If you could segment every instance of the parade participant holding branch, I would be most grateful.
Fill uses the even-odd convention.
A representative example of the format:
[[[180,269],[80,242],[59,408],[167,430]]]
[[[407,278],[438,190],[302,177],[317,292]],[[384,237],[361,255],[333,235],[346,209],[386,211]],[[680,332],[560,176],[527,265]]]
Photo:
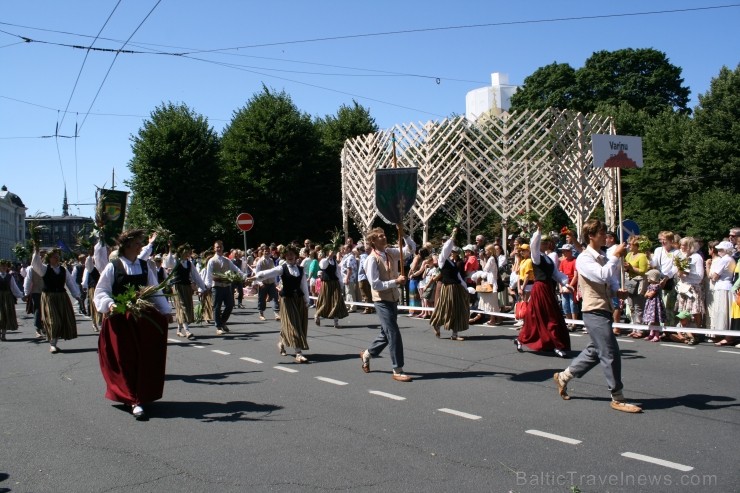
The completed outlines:
[[[398,313],[398,304],[400,300],[399,287],[406,283],[406,276],[398,274],[398,265],[403,256],[400,248],[389,248],[383,228],[375,228],[367,233],[366,238],[367,244],[372,250],[365,263],[365,271],[371,287],[373,304],[380,320],[381,332],[369,348],[359,354],[362,360],[362,369],[367,374],[370,370],[370,359],[377,356],[388,346],[394,371],[392,377],[396,381],[409,382],[413,379],[403,372],[404,363],[403,344],[397,321]],[[408,235],[405,239],[404,253],[410,254],[415,251],[416,245]]]
[[[612,398],[611,407],[616,410],[632,413],[641,412],[641,408],[626,401],[623,395],[623,386],[621,378],[621,357],[616,335],[612,332],[613,314],[611,302],[612,293],[623,299],[627,297],[627,292],[619,288],[619,263],[626,250],[625,244],[618,245],[613,251],[614,256],[607,259],[601,252],[601,247],[605,245],[606,225],[597,219],[589,219],[583,226],[582,237],[588,240],[588,247],[577,257],[576,268],[579,278],[578,282],[583,298],[583,320],[591,340],[587,347],[578,355],[564,371],[554,374],[554,380],[561,398],[568,401],[567,384],[573,377],[579,378],[600,363],[603,369]]]
[[[450,237],[443,245],[440,252],[438,262],[442,275],[442,287],[440,297],[436,304],[430,320],[430,323],[434,329],[436,337],[440,336],[439,326],[444,326],[445,330],[453,331],[450,340],[459,341],[465,340],[457,334],[469,329],[470,300],[465,281],[462,277],[458,268],[450,259],[454,247],[454,243],[458,230],[455,226]]]
[[[280,355],[287,356],[286,347],[295,347],[295,361],[299,363],[307,363],[308,359],[301,352],[310,349],[307,342],[308,308],[310,301],[307,281],[301,266],[297,265],[298,253],[298,248],[293,245],[288,245],[285,250],[285,263],[279,266],[257,272],[254,276],[247,279],[247,281],[255,281],[274,280],[279,276],[282,281],[282,288],[279,293],[281,298],[280,309],[280,315],[281,329],[278,344]]]
[[[213,302],[214,316],[217,329],[216,334],[221,335],[228,333],[227,323],[234,306],[234,299],[232,291],[232,280],[227,278],[226,273],[231,272],[235,273],[243,278],[242,272],[227,258],[223,255],[224,249],[222,240],[216,240],[214,243],[214,254],[208,262],[206,267],[205,284],[212,289],[213,297]],[[221,311],[222,304],[225,308]]]
[[[52,249],[47,255],[44,264],[36,244],[32,262],[33,270],[43,278],[44,285],[40,302],[43,326],[50,345],[49,351],[54,354],[59,351],[57,344],[59,338],[66,340],[77,338],[75,315],[70,300],[65,291],[65,285],[74,299],[79,298],[79,292],[73,278],[60,262],[61,254],[59,249]]]
[[[131,406],[134,417],[138,420],[145,419],[144,404],[160,399],[163,393],[167,347],[167,334],[168,322],[172,319],[170,306],[159,287],[156,270],[153,262],[138,258],[146,239],[143,229],[124,231],[119,237],[118,258],[110,261],[103,271],[96,287],[94,299],[96,307],[104,317],[98,343],[99,360],[102,374],[107,385],[106,398]]]
[[[518,336],[514,341],[517,351],[522,352],[522,343],[535,351],[552,350],[560,357],[566,357],[565,351],[570,350],[570,337],[555,292],[555,283],[568,287],[568,277],[557,269],[551,258],[540,251],[541,227],[538,223],[537,229],[531,238],[530,249],[534,280],[529,300],[529,305],[524,320],[524,325]]]
[[[195,339],[194,335],[190,332],[189,327],[195,320],[193,300],[193,283],[202,291],[206,291],[206,287],[195,266],[190,260],[192,249],[188,243],[178,246],[175,256],[171,250],[164,258],[163,263],[164,267],[172,272],[170,282],[174,290],[174,300],[176,312],[176,320],[178,325],[177,336],[186,338],[191,340]]]

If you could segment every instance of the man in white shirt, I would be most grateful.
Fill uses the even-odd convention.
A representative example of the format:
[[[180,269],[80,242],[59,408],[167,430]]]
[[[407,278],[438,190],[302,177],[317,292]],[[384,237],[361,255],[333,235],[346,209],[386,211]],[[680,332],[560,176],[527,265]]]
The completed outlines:
[[[600,251],[605,244],[606,232],[606,225],[597,219],[590,219],[583,225],[582,236],[589,241],[588,247],[576,259],[576,268],[579,278],[578,283],[583,297],[582,312],[583,320],[591,340],[589,344],[571,363],[564,371],[554,374],[554,379],[561,399],[568,400],[567,383],[574,377],[579,378],[601,363],[612,398],[611,407],[616,410],[631,413],[637,413],[643,411],[640,407],[626,402],[622,391],[620,350],[615,335],[612,331],[612,317],[611,300],[613,292],[618,297],[624,299],[627,295],[626,290],[620,289],[618,275],[621,257],[625,254],[625,244],[618,245],[613,251],[613,255],[607,259]]]

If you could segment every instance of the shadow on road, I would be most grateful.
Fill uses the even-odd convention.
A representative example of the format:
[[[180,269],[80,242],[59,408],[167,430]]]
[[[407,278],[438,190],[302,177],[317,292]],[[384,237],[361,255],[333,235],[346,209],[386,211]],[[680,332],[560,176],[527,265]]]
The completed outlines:
[[[0,473],[0,482],[7,481],[5,480],[9,479],[9,475],[6,473]],[[11,490],[11,489],[3,487],[0,487],[0,493],[4,493],[12,491]]]
[[[196,375],[188,375],[166,374],[165,377],[165,381],[170,381],[179,380],[185,383],[213,385],[244,385],[250,383],[245,381],[232,381],[228,382],[219,380],[224,380],[233,375],[252,373],[256,372],[236,371],[232,372],[228,372]]]
[[[412,372],[406,371],[406,373],[413,377],[417,377],[425,381],[428,380],[443,379],[447,380],[480,378],[484,377],[499,376],[508,376],[512,377],[516,374],[506,372],[478,371],[474,370],[435,372],[430,373]]]
[[[343,354],[315,354],[307,353],[306,355],[312,363],[323,363],[337,361],[348,360],[352,360],[357,359],[359,362],[359,350],[357,353]]]
[[[280,410],[282,406],[255,403],[247,401],[233,401],[224,403],[210,402],[174,402],[158,401],[147,406],[147,412],[151,419],[165,419],[176,418],[197,419],[204,422],[260,421],[268,418],[272,412]]]
[[[543,369],[515,374],[511,378],[512,381],[519,382],[539,382],[552,381],[553,376],[555,372],[562,371],[562,368],[555,369]]]

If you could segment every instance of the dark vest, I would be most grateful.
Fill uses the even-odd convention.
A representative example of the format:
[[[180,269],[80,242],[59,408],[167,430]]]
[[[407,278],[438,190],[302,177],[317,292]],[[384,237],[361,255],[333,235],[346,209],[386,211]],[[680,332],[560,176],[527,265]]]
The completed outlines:
[[[186,266],[182,265],[181,261],[178,260],[177,264],[173,269],[172,277],[170,283],[174,285],[175,284],[191,284],[191,274],[192,264],[188,259],[186,262]]]
[[[322,269],[323,275],[323,281],[338,281],[338,277],[336,273],[336,269],[337,267],[336,263],[334,264],[329,263],[326,269]]]
[[[534,275],[535,281],[549,282],[553,281],[553,274],[555,267],[551,259],[545,254],[540,254],[540,264],[533,264]]]
[[[282,282],[282,288],[279,294],[282,297],[302,297],[303,293],[301,289],[301,279],[303,276],[303,267],[297,266],[299,274],[296,278],[290,274],[287,263],[283,265]]]
[[[62,265],[59,270],[59,274],[55,273],[52,267],[47,265],[46,274],[43,276],[44,284],[43,292],[49,293],[52,292],[65,292],[65,283],[67,272],[65,268]]]
[[[6,275],[4,278],[0,278],[0,292],[7,292],[11,290],[10,285],[10,281],[12,280],[12,276],[6,273]]]
[[[75,268],[75,280],[76,284],[80,285],[82,282],[84,272],[84,268],[82,265],[78,264]]]
[[[450,260],[446,260],[441,268],[442,280],[443,285],[448,285],[459,284],[460,281],[458,277],[459,271],[458,267],[452,262]]]
[[[91,270],[88,274],[88,288],[95,288],[97,285],[100,278],[100,273],[96,267],[93,267],[92,272]]]
[[[112,287],[112,293],[114,296],[119,295],[125,292],[128,285],[132,285],[137,289],[148,284],[148,265],[145,260],[137,259],[140,264],[142,273],[138,275],[128,275],[124,267],[121,259],[117,259],[112,262],[114,267],[114,279]]]

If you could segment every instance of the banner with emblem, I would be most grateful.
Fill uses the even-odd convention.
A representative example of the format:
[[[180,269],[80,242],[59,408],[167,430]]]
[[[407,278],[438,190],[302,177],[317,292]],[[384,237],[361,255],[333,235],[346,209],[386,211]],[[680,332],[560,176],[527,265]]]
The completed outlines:
[[[117,238],[123,230],[124,225],[127,199],[128,192],[116,190],[99,189],[96,211],[96,220],[97,226],[101,231],[104,236],[105,243],[112,246]]]

